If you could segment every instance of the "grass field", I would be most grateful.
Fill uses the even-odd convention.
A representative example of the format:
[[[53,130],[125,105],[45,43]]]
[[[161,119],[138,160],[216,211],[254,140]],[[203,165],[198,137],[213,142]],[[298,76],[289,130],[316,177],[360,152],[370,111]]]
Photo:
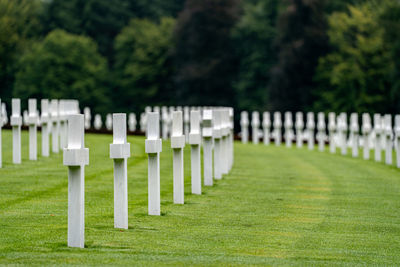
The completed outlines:
[[[169,143],[165,142],[161,156],[161,204],[162,216],[147,216],[147,157],[144,151],[144,139],[140,137],[130,137],[132,157],[128,160],[129,230],[113,229],[113,164],[109,157],[109,144],[112,140],[112,135],[86,135],[86,145],[90,150],[90,164],[86,169],[85,207],[86,249],[67,248],[67,168],[62,165],[62,153],[46,158],[39,157],[37,162],[28,161],[27,132],[23,132],[23,163],[19,166],[11,164],[11,131],[3,131],[3,167],[0,171],[0,264],[15,264],[42,265],[46,264],[131,265],[334,265],[400,265],[400,169],[371,161],[302,149],[235,143],[235,164],[231,173],[211,187],[203,188],[203,196],[190,195],[189,147],[185,155],[185,205],[172,205],[172,155]]]

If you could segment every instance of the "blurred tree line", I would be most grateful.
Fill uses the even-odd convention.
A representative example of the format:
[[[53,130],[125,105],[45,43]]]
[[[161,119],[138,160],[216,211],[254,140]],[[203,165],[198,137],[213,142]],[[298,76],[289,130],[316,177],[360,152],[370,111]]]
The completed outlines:
[[[240,110],[298,110],[400,113],[400,63],[398,59],[400,55],[400,1],[394,0],[170,0],[0,0],[0,97],[8,102],[11,97],[30,98],[79,98],[83,106],[90,106],[95,112],[140,111],[147,105],[230,105]]]

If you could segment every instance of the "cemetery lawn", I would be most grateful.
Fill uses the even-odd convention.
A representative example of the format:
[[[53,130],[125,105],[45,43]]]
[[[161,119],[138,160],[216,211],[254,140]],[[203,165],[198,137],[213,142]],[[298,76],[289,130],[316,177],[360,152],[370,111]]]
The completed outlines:
[[[201,196],[190,194],[190,177],[189,146],[185,150],[185,205],[173,205],[172,200],[172,154],[168,142],[164,142],[161,158],[161,204],[162,216],[147,216],[147,157],[144,151],[144,137],[130,137],[132,157],[128,160],[129,230],[113,229],[113,163],[109,156],[109,145],[112,141],[112,135],[86,135],[86,145],[90,150],[90,164],[86,169],[85,201],[86,249],[67,248],[67,167],[62,165],[62,153],[46,158],[40,156],[37,162],[28,161],[28,134],[24,131],[22,135],[23,163],[19,166],[11,164],[11,132],[6,129],[3,133],[3,167],[0,171],[0,264],[57,265],[196,265],[400,265],[400,171],[394,167],[360,159],[303,149],[235,143],[235,164],[231,173],[211,187],[204,188]]]

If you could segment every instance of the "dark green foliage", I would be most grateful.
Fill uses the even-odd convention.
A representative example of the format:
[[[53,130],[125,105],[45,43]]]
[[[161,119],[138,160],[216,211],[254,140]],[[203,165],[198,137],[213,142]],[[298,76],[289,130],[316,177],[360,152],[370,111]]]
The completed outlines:
[[[268,84],[270,80],[270,74],[271,68],[277,61],[277,57],[273,47],[273,43],[277,35],[276,24],[278,13],[279,0],[263,0],[253,3],[244,5],[244,12],[239,23],[236,26],[233,32],[233,37],[237,55],[239,59],[239,65],[237,77],[234,81],[234,86],[237,97],[237,107],[241,110],[264,110],[268,102]]]
[[[163,16],[176,16],[183,6],[183,0],[166,1],[160,0],[67,0],[51,0],[46,6],[46,15],[44,20],[48,30],[60,28],[72,33],[88,35],[95,40],[98,44],[100,52],[109,59],[113,61],[113,44],[115,36],[127,25],[132,18],[149,18],[156,21]]]
[[[277,30],[279,34],[277,39],[278,61],[277,65],[272,69],[272,76],[270,84],[270,100],[269,105],[270,109],[283,111],[290,110],[304,110],[310,107],[313,101],[312,95],[312,91],[315,86],[312,79],[318,62],[318,58],[326,53],[328,49],[328,39],[326,35],[326,29],[327,27],[323,11],[324,9],[324,0],[290,0],[289,5],[280,17]]]
[[[176,104],[181,105],[231,105],[234,100],[234,93],[231,83],[235,69],[235,61],[234,52],[231,39],[231,31],[239,17],[239,5],[237,0],[188,0],[183,11],[178,18],[175,34],[175,46],[174,59],[176,66]]]
[[[173,88],[172,80],[173,72],[170,56],[170,50],[172,47],[172,38],[173,28],[175,23],[174,19],[168,18],[162,18],[159,24],[154,23],[146,19],[135,19],[126,27],[122,31],[116,38],[115,44],[116,58],[114,76],[117,90],[113,92],[113,96],[118,104],[118,109],[125,110],[134,110],[138,112],[142,111],[145,106],[150,105],[168,104]]]
[[[325,11],[329,14],[331,14],[333,12],[343,11],[347,11],[349,5],[354,5],[362,2],[369,1],[367,0],[325,0]]]
[[[316,109],[352,112],[395,112],[393,95],[398,95],[392,86],[390,76],[393,70],[394,63],[390,50],[390,43],[383,40],[384,30],[379,23],[379,15],[383,8],[372,3],[349,7],[349,12],[334,13],[329,19],[329,28],[328,33],[333,50],[326,56],[321,58],[316,78],[320,83],[320,90],[315,92],[319,99],[315,104]]]
[[[41,26],[39,16],[41,10],[39,1],[33,0],[0,0],[0,96],[3,101],[9,101],[12,93],[12,88],[14,83],[16,68],[16,63],[20,54],[31,45],[32,41],[30,40],[37,38],[41,29]]]
[[[379,21],[384,29],[383,42],[387,45],[389,49],[391,54],[391,58],[393,61],[394,67],[390,75],[392,90],[390,90],[390,94],[387,96],[390,102],[390,112],[400,112],[400,46],[400,2],[392,1],[387,4],[381,16]]]
[[[97,46],[90,38],[67,33],[61,30],[56,30],[49,33],[43,41],[35,44],[22,56],[19,62],[15,85],[13,93],[13,97],[19,97],[25,100],[30,97],[37,98],[57,98],[55,99],[68,98],[79,99],[82,106],[88,106],[95,110],[103,113],[109,111],[107,104],[108,98],[106,98],[107,66],[106,61],[97,51]]]
[[[129,2],[125,0],[115,0],[111,1],[107,0],[72,0],[68,1],[60,0],[53,0],[48,4],[46,14],[46,24],[49,31],[55,29],[60,28],[72,33],[79,34],[84,34],[90,36],[98,43],[100,52],[104,55],[111,57],[112,52],[112,46],[114,38],[127,23],[132,15],[129,9]]]

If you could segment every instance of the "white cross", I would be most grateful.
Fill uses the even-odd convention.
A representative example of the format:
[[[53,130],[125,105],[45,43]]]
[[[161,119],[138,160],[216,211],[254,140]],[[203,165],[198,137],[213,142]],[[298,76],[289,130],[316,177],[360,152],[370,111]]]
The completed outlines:
[[[183,124],[182,111],[173,111],[172,124],[171,147],[173,150],[173,184],[174,204],[184,204],[184,162],[183,149],[185,145],[185,137],[183,134]]]
[[[369,114],[367,113],[363,113],[362,118],[362,124],[363,144],[363,157],[366,161],[367,160],[370,158],[370,142],[371,144],[370,138],[372,127],[371,122],[371,118]]]
[[[20,99],[14,99],[16,98],[12,99],[12,110],[11,123],[13,135],[13,163],[16,164],[20,164],[21,162],[21,129],[22,121],[20,105]]]
[[[284,124],[285,130],[285,135],[286,147],[291,147],[292,145],[294,135],[293,130],[293,124],[292,113],[290,112],[285,112],[285,120]]]
[[[339,143],[341,147],[341,153],[342,155],[346,155],[347,153],[347,133],[348,129],[347,122],[347,114],[345,113],[340,113],[337,119],[338,119],[337,123],[337,127]]]
[[[203,143],[203,154],[204,176],[204,186],[213,186],[213,158],[212,160],[213,154],[212,141],[213,133],[213,124],[212,126],[213,118],[213,113],[211,109],[204,109],[203,112],[203,117],[202,121],[203,125],[202,131]]]
[[[192,194],[201,194],[201,168],[200,147],[201,143],[200,126],[200,115],[201,117],[200,111],[191,110],[190,115],[190,124],[189,143],[191,146],[191,176]]]
[[[312,112],[308,112],[307,115],[307,125],[306,123],[307,130],[308,144],[308,148],[309,150],[313,150],[314,148],[314,132],[315,128],[314,113]]]
[[[137,122],[135,113],[129,113],[128,121],[129,129],[130,132],[135,132],[136,130],[136,126]]]
[[[248,129],[249,123],[248,112],[246,111],[242,111],[241,114],[241,118],[240,122],[241,128],[241,137],[242,143],[246,144],[248,141]]]
[[[392,117],[390,114],[386,114],[384,117],[384,129],[383,129],[385,137],[385,162],[387,165],[391,165],[392,163],[392,156],[393,144],[392,140],[393,136],[392,123]]]
[[[80,114],[76,114],[74,115],[70,115],[68,119],[68,133],[67,146],[64,150],[63,155],[63,164],[68,167],[68,247],[75,247],[84,248],[84,191],[85,183],[84,166],[89,164],[89,149],[84,147],[84,115]]]
[[[264,145],[269,145],[270,143],[270,133],[271,123],[270,112],[266,111],[264,112],[263,113],[263,119],[262,123],[263,129],[263,141]]]
[[[190,129],[189,128],[190,118],[189,107],[187,106],[186,105],[183,109],[183,113],[184,129],[184,133],[186,140],[187,144],[189,141],[189,133]]]
[[[358,153],[359,147],[358,149],[359,139],[359,133],[358,114],[356,113],[352,113],[350,116],[350,126],[351,138],[352,152],[352,156],[354,157],[358,157]]]
[[[274,119],[273,123],[274,131],[274,139],[276,147],[281,145],[282,136],[281,132],[282,124],[281,113],[279,112],[274,112]]]
[[[381,120],[381,115],[379,114],[374,114],[374,122],[375,144],[375,161],[381,162],[381,136],[383,133],[382,125]]]
[[[162,150],[162,142],[159,136],[159,113],[153,112],[148,113],[147,134],[147,138],[145,141],[145,151],[148,155],[148,215],[160,215],[160,154]]]
[[[396,159],[397,167],[400,168],[400,115],[396,115],[395,118],[395,126],[394,130],[395,134],[395,141]]]
[[[71,109],[71,102],[68,101],[70,100],[65,100],[63,99],[58,101],[58,129],[60,145],[61,150],[67,146],[67,120],[68,115],[72,113],[70,109]]]
[[[323,152],[325,148],[326,132],[325,114],[323,112],[319,112],[317,116],[318,116],[317,121],[317,136],[319,151]]]
[[[58,153],[59,151],[59,115],[58,100],[54,99],[52,101],[51,99],[50,106],[51,122],[52,124],[51,128],[52,144],[52,152],[54,153]]]
[[[251,127],[252,125],[252,140],[253,144],[258,144],[259,142],[259,136],[260,138],[259,129],[260,123],[259,112],[257,111],[253,111],[252,114]]]
[[[162,127],[162,138],[163,140],[167,140],[168,138],[169,124],[170,124],[169,120],[169,116],[167,107],[165,106],[164,105],[161,109],[161,113]]]
[[[0,169],[2,166],[2,135],[3,119],[3,115],[0,111]],[[1,98],[0,100],[0,107],[1,105]]]
[[[109,132],[110,131],[113,129],[113,123],[112,116],[111,114],[107,114],[106,117],[105,126],[106,124],[106,128]]]
[[[1,105],[1,113],[2,121],[3,125],[6,125],[8,123],[8,119],[6,107],[6,104],[3,102]]]
[[[42,99],[41,102],[41,126],[42,146],[42,156],[47,157],[49,156],[49,124],[50,120],[49,111],[49,103],[48,99]]]
[[[114,227],[119,228],[128,229],[128,198],[127,169],[127,160],[130,156],[130,143],[127,142],[126,118],[126,114],[122,113],[113,114],[113,142],[110,146],[110,158],[114,160]]]
[[[330,153],[336,153],[336,144],[335,140],[336,122],[336,115],[334,112],[330,112],[328,115],[328,123],[329,139]]]
[[[221,142],[222,133],[221,132],[222,115],[220,110],[218,109],[214,109],[213,112],[213,129],[214,149],[214,178],[217,179],[222,179],[221,160],[222,155]]]
[[[28,114],[29,135],[29,159],[32,160],[37,160],[37,128],[39,117],[37,111],[37,103],[36,99],[29,99],[28,102],[29,116]]]
[[[220,112],[221,112],[221,173],[222,175],[230,173],[229,172],[229,142],[228,137],[230,129],[229,128],[229,110],[226,108],[222,108]]]
[[[91,128],[91,111],[89,107],[85,107],[84,110],[85,125],[85,129],[87,130]]]
[[[29,115],[28,110],[24,110],[23,113],[22,117],[23,119],[23,126],[27,126],[30,124],[28,123],[29,117],[28,119]]]
[[[301,112],[296,112],[296,120],[295,124],[296,132],[296,144],[298,148],[301,148],[303,145],[303,132],[304,126],[303,113]]]
[[[233,166],[234,158],[234,110],[233,108],[229,108],[229,172]]]
[[[102,119],[100,114],[96,114],[94,118],[94,127],[96,130],[100,130],[102,127]]]

